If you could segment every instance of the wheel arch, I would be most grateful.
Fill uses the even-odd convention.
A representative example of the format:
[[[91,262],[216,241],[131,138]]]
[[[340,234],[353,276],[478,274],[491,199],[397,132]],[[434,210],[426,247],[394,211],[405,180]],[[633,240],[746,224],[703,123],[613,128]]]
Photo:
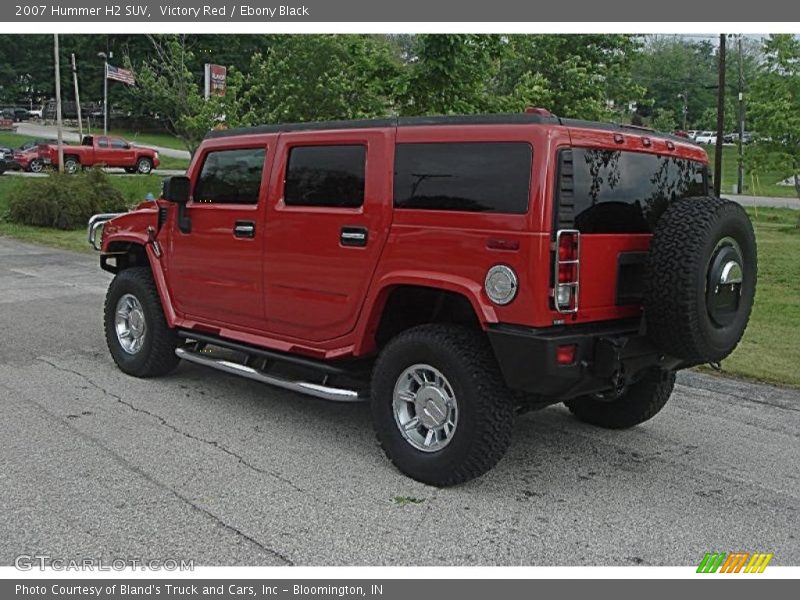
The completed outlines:
[[[132,267],[145,266],[150,269],[161,301],[164,314],[170,327],[175,327],[177,317],[172,303],[163,268],[159,258],[155,255],[151,245],[136,237],[130,236],[116,236],[105,245],[101,258],[101,268],[106,271],[115,274]]]
[[[497,317],[493,307],[481,299],[482,287],[473,281],[438,274],[412,275],[399,275],[383,279],[375,291],[369,295],[363,313],[362,325],[357,336],[355,347],[355,355],[369,354],[378,350],[392,337],[405,330],[421,324],[445,322],[465,324],[483,329],[490,323],[497,322]]]

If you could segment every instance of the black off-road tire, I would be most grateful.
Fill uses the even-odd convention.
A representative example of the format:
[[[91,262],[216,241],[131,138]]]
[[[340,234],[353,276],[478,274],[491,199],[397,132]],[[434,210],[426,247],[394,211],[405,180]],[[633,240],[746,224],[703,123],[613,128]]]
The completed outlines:
[[[485,335],[478,331],[455,325],[435,324],[419,326],[405,331],[390,341],[380,355],[373,370],[371,404],[373,420],[378,439],[386,455],[400,471],[421,482],[437,486],[452,486],[476,478],[490,470],[502,457],[510,444],[514,419],[514,406],[511,392],[507,388]],[[450,443],[440,450],[430,453],[416,449],[401,434],[392,409],[395,385],[401,374],[408,368],[419,363],[425,363],[439,370],[450,382],[458,404],[458,423]]]
[[[644,422],[652,418],[663,408],[673,391],[675,380],[675,372],[651,369],[640,379],[626,388],[620,396],[614,399],[607,399],[594,396],[583,396],[564,402],[569,410],[581,421],[609,429],[626,429]]]
[[[714,197],[700,197],[675,201],[669,206],[656,224],[650,247],[643,305],[648,336],[661,351],[668,355],[682,360],[684,366],[720,361],[731,353],[741,339],[748,322],[754,298],[757,273],[756,243],[752,225],[743,208],[737,203]],[[737,308],[729,323],[720,324],[711,317],[706,293],[710,289],[711,263],[719,243],[726,239],[735,241],[741,252],[742,279]]]
[[[114,361],[122,371],[130,375],[143,378],[155,377],[168,374],[176,368],[180,360],[175,353],[179,340],[176,331],[168,327],[163,311],[160,299],[150,269],[146,267],[132,267],[119,272],[111,282],[106,297],[104,311],[104,324],[107,345]],[[142,306],[146,325],[146,331],[142,347],[136,354],[130,354],[123,349],[116,334],[115,323],[116,306],[119,300],[124,294],[133,294]]]

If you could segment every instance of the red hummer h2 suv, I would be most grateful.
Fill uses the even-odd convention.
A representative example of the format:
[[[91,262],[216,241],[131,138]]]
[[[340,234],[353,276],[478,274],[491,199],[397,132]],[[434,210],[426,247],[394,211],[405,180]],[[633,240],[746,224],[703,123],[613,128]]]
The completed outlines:
[[[120,215],[98,215],[90,221],[89,239],[101,252],[101,267],[115,274],[105,301],[105,331],[111,356],[122,371],[141,378],[167,374],[184,360],[326,399],[350,402],[369,398],[378,439],[387,456],[404,474],[442,487],[470,480],[495,466],[509,446],[515,413],[562,402],[581,420],[603,427],[627,428],[652,418],[672,393],[676,370],[721,360],[735,348],[747,325],[756,286],[756,246],[751,223],[740,205],[710,196],[706,151],[684,139],[639,128],[563,119],[539,109],[521,114],[273,125],[210,133],[197,152],[185,177],[166,179],[161,197]]]

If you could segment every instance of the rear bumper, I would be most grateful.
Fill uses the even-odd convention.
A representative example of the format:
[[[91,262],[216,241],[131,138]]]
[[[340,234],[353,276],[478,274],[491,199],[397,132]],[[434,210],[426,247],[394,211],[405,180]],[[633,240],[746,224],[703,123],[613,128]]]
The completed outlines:
[[[623,383],[635,381],[644,370],[653,367],[668,369],[679,368],[680,361],[660,353],[644,334],[640,319],[538,329],[502,324],[490,326],[487,333],[507,385],[512,389],[555,399],[567,399],[586,394],[611,390]],[[576,345],[575,361],[567,366],[557,362],[558,347]]]

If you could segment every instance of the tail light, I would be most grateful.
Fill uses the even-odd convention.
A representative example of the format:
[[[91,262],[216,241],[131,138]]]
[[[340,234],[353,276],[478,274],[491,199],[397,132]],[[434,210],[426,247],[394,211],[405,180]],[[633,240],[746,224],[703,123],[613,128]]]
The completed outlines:
[[[564,314],[576,313],[578,309],[580,265],[580,232],[572,229],[562,229],[557,232],[554,248],[554,284],[552,292],[554,308],[558,312]]]

